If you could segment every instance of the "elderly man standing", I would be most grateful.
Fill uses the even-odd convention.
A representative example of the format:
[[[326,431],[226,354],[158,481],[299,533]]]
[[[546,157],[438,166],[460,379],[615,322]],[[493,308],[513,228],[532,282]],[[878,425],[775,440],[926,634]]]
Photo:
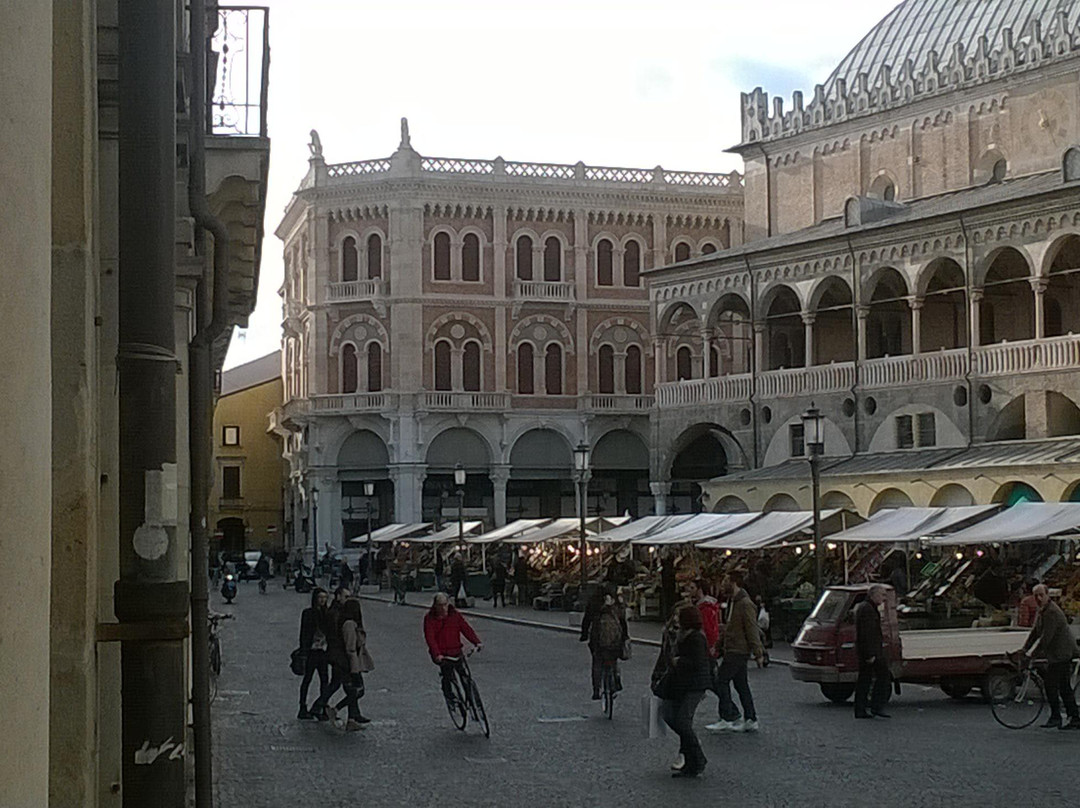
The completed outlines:
[[[1041,727],[1074,730],[1080,730],[1080,716],[1070,682],[1070,661],[1075,657],[1077,650],[1076,642],[1072,635],[1064,612],[1050,597],[1048,588],[1042,583],[1033,588],[1032,592],[1038,604],[1038,611],[1034,626],[1023,648],[1028,657],[1045,658],[1048,663],[1044,679],[1050,710],[1050,719]],[[1060,711],[1060,701],[1064,701],[1069,722],[1063,726]]]
[[[886,588],[878,583],[870,587],[867,598],[855,607],[856,641],[859,669],[855,692],[855,718],[860,719],[876,717],[890,718],[883,710],[889,696],[890,674],[885,648],[879,608],[886,598]]]

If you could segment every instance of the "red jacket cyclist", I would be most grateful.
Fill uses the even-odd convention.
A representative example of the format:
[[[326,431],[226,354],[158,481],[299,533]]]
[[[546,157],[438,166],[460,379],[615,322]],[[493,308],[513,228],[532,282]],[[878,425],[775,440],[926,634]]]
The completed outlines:
[[[431,608],[424,618],[423,626],[425,639],[432,659],[440,668],[441,684],[444,697],[451,701],[453,697],[450,680],[450,676],[463,653],[462,635],[479,651],[482,647],[481,640],[463,616],[451,604],[447,595],[441,592],[436,594]]]

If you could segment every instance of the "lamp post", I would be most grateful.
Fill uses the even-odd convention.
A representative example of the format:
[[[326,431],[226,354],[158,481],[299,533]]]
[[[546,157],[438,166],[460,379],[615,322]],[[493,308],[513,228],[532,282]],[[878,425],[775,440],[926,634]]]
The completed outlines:
[[[802,416],[804,432],[804,447],[809,461],[811,473],[816,590],[819,597],[823,591],[823,561],[820,513],[820,458],[824,450],[824,418],[818,409],[812,405]]]
[[[458,542],[459,546],[463,543],[463,508],[465,492],[464,488],[465,486],[467,477],[465,469],[461,463],[457,463],[455,467],[454,476],[454,481],[457,488],[458,508],[458,524],[459,530],[458,534],[459,538]]]
[[[574,450],[574,458],[575,478],[578,488],[579,510],[579,527],[580,531],[579,550],[581,569],[580,580],[581,596],[584,600],[587,581],[586,556],[586,531],[587,487],[589,471],[591,450],[588,444],[582,442]]]
[[[373,576],[374,564],[374,560],[372,552],[372,514],[371,499],[374,495],[375,485],[373,482],[365,482],[364,486],[367,526],[367,550],[366,573],[366,583],[370,583]]]
[[[314,580],[315,574],[315,568],[317,560],[317,513],[319,494],[319,490],[314,485],[311,489],[312,505],[312,545],[313,549],[312,576]]]

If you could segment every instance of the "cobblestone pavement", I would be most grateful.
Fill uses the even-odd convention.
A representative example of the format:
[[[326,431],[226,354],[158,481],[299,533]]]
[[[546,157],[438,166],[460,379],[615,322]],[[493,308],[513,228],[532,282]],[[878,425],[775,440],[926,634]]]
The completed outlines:
[[[754,806],[880,805],[885,806],[1054,806],[1071,804],[1080,786],[1076,765],[1080,752],[1080,734],[1038,730],[1010,731],[996,725],[987,707],[973,697],[959,704],[928,688],[910,687],[891,705],[892,721],[854,721],[851,710],[824,702],[814,686],[793,682],[784,666],[750,671],[762,729],[756,734],[714,736],[700,731],[710,764],[699,781],[671,780],[668,768],[678,745],[673,736],[651,741],[642,738],[640,712],[655,649],[641,645],[624,668],[625,690],[609,723],[589,697],[587,649],[573,635],[484,620],[473,621],[486,646],[471,664],[492,720],[492,739],[486,740],[472,727],[464,734],[451,727],[421,635],[421,610],[368,601],[363,605],[376,671],[366,676],[367,694],[361,708],[374,722],[361,732],[345,734],[326,724],[296,720],[298,679],[288,670],[288,655],[296,645],[299,614],[309,599],[273,585],[266,597],[246,583],[231,608],[214,599],[213,608],[236,614],[223,630],[224,667],[214,708],[215,774],[219,805],[252,808],[263,806],[603,806],[694,804],[722,801]],[[698,727],[715,718],[716,700],[709,694],[697,714]]]

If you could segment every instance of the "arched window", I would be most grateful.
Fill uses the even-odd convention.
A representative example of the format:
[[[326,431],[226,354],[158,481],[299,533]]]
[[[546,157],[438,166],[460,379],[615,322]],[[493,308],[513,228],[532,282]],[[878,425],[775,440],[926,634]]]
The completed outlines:
[[[462,374],[463,390],[477,392],[481,390],[481,358],[480,345],[474,341],[469,341],[464,347],[462,362]]]
[[[372,342],[368,344],[367,352],[368,372],[368,392],[378,392],[382,390],[382,346],[376,342]]]
[[[373,234],[368,238],[367,247],[368,279],[377,279],[382,277],[382,244],[381,237],[377,234]]]
[[[597,245],[597,286],[613,286],[613,244],[607,239],[602,239]]]
[[[462,247],[462,281],[480,281],[480,242],[478,237],[474,233],[465,234]]]
[[[713,378],[720,376],[720,351],[714,346],[710,346],[709,353],[709,376]]]
[[[676,355],[677,381],[689,380],[693,378],[692,371],[692,354],[690,348],[686,346],[682,346],[678,350]]]
[[[351,344],[346,344],[342,349],[342,357],[341,361],[342,373],[342,393],[353,393],[357,392],[358,386],[358,370],[356,348]]]
[[[516,241],[516,251],[517,279],[522,280],[529,281],[533,279],[533,242],[530,236],[524,235]]]
[[[562,248],[561,243],[558,238],[552,236],[547,239],[545,243],[543,256],[544,274],[544,281],[551,282],[556,282],[561,280],[562,272]]]
[[[449,343],[445,341],[440,341],[435,344],[434,355],[434,375],[435,391],[448,391],[452,389],[451,359],[451,348]]]
[[[633,240],[626,243],[623,259],[623,284],[627,287],[640,287],[641,253],[639,242]]]
[[[345,238],[342,244],[342,281],[356,281],[358,278],[358,255],[356,241],[352,236]]]
[[[711,243],[707,243],[702,246],[701,251],[703,255],[716,253],[717,249],[715,245]]]
[[[600,394],[614,394],[614,353],[613,348],[609,345],[604,345],[600,347],[598,355],[598,385]]]
[[[518,380],[517,387],[519,394],[528,395],[534,394],[534,363],[533,346],[529,343],[520,343],[517,352],[517,376]]]
[[[627,350],[626,356],[625,379],[625,389],[628,394],[640,395],[643,391],[642,387],[642,354],[640,348],[635,345],[630,345]]]
[[[553,343],[548,345],[545,354],[545,386],[547,395],[562,395],[563,387],[562,350],[558,344]]]
[[[451,280],[451,263],[450,238],[448,234],[444,232],[440,232],[435,236],[434,243],[434,278],[437,280]]]
[[[674,253],[676,262],[687,261],[690,257],[690,246],[685,242],[680,242],[676,244]]]

